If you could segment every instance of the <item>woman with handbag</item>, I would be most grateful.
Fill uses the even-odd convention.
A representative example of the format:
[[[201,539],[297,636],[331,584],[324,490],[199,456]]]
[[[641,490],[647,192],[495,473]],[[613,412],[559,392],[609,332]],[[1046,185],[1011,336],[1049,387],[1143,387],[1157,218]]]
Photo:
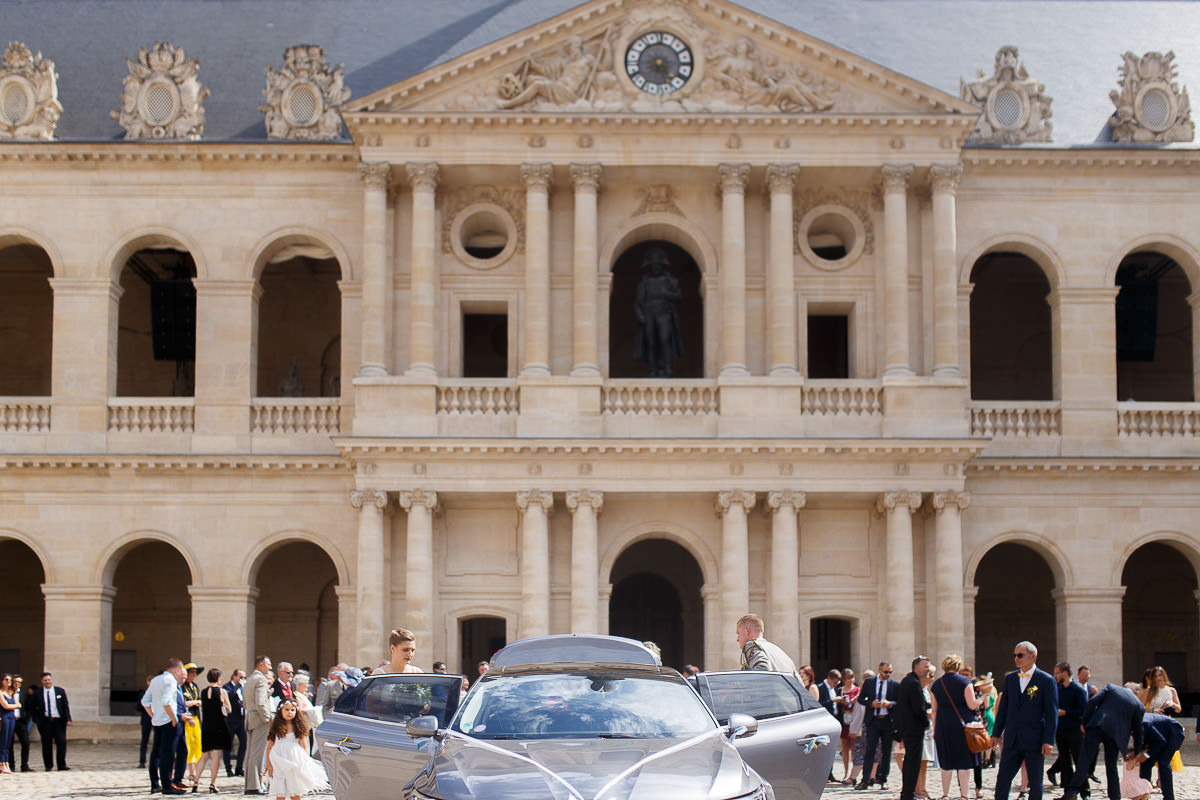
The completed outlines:
[[[974,721],[976,712],[981,706],[970,680],[958,673],[963,667],[963,659],[954,653],[943,658],[941,665],[944,674],[932,685],[934,725],[934,739],[938,762],[941,772],[943,799],[949,796],[952,772],[958,772],[959,797],[965,800],[969,795],[968,776],[975,763],[976,755],[968,746],[967,720]],[[985,737],[987,729],[979,728]]]

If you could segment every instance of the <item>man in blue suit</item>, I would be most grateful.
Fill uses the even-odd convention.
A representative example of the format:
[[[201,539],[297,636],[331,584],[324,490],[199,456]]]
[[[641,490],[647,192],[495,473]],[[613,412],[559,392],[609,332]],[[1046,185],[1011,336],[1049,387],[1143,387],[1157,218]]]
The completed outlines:
[[[1179,750],[1185,737],[1183,725],[1175,719],[1165,715],[1146,712],[1143,718],[1142,727],[1146,752],[1141,758],[1141,777],[1150,781],[1154,765],[1158,766],[1163,800],[1175,800],[1173,789],[1173,777],[1170,763],[1174,753]]]
[[[891,677],[893,669],[890,663],[881,662],[874,680],[865,682],[857,702],[865,708],[864,728],[865,746],[862,778],[855,788],[863,791],[872,783],[871,772],[877,748],[882,750],[874,779],[881,787],[886,786],[891,758],[892,743],[894,738],[892,713],[899,693],[899,683]]]
[[[1125,756],[1131,734],[1133,738],[1133,755],[1143,750],[1144,735],[1142,722],[1145,714],[1144,706],[1133,692],[1127,688],[1110,683],[1098,691],[1086,705],[1082,719],[1084,735],[1080,764],[1092,763],[1096,760],[1100,743],[1104,743],[1107,789],[1110,800],[1121,800],[1120,777],[1117,765],[1117,754]],[[1064,793],[1062,800],[1072,800],[1079,796],[1087,780],[1087,772],[1082,768],[1077,770],[1071,783]]]
[[[1017,669],[1006,674],[1003,692],[997,708],[992,743],[1002,742],[1002,750],[996,778],[995,800],[1007,800],[1013,779],[1024,762],[1029,779],[1029,800],[1042,800],[1044,758],[1051,753],[1056,734],[1058,714],[1056,681],[1050,674],[1036,667],[1037,647],[1030,642],[1024,641],[1015,646],[1013,656]]]

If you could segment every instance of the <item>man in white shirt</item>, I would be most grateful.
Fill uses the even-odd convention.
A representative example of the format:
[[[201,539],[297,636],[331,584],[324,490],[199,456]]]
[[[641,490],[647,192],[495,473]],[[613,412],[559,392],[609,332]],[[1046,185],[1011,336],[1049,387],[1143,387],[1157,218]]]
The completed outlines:
[[[52,769],[52,748],[56,747],[56,757],[57,769],[61,771],[70,769],[66,763],[66,727],[71,725],[71,716],[66,693],[62,688],[54,686],[51,673],[45,671],[41,676],[41,688],[34,690],[34,701],[32,711],[32,717],[38,728],[42,744],[44,766],[47,772]]]
[[[756,614],[746,614],[736,622],[736,638],[741,651],[741,670],[763,670],[789,673],[795,673],[796,669],[793,661],[780,647],[763,638],[765,626],[761,617]]]
[[[151,793],[161,791],[164,795],[184,794],[172,786],[172,773],[176,748],[176,733],[179,722],[177,715],[177,691],[186,676],[180,659],[173,657],[167,660],[165,670],[153,679],[143,696],[141,703],[150,715],[153,735],[151,756],[149,762]]]

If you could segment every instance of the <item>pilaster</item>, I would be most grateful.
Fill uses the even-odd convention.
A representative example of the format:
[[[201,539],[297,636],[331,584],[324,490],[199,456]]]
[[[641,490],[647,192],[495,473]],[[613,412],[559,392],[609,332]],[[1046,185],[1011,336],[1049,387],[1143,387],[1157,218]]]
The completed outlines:
[[[793,191],[799,168],[796,164],[768,164],[766,176],[770,202],[770,210],[766,289],[767,334],[768,338],[768,371],[771,376],[797,374],[797,354],[795,276],[795,265],[793,235]]]
[[[1096,287],[1076,288],[1058,287],[1046,297],[1052,309],[1052,351],[1054,359],[1055,395],[1061,402],[1062,456],[1089,455],[1104,447],[1105,440],[1115,442],[1117,431],[1115,298],[1118,291],[1117,287]]]
[[[747,516],[756,503],[756,494],[751,491],[734,489],[718,492],[716,499],[716,512],[722,521],[721,556],[721,594],[722,616],[720,632],[722,637],[735,635],[736,621],[743,615],[750,612],[748,527]],[[731,658],[728,653],[723,652],[719,663],[727,667],[736,665],[736,657]]]
[[[258,306],[262,292],[261,285],[255,280],[196,280],[194,282],[197,297],[196,334],[194,449],[200,452],[244,452],[249,449],[250,415],[250,399],[256,392],[257,362]]]
[[[770,632],[770,639],[795,658],[800,651],[800,629],[797,597],[799,588],[799,533],[797,523],[797,512],[806,505],[806,493],[789,490],[770,491],[767,496],[767,506],[770,510],[771,521],[770,580],[769,586],[767,627]]]
[[[951,653],[965,653],[965,608],[963,602],[963,557],[961,512],[970,505],[970,494],[965,492],[947,491],[933,493],[929,498],[935,517],[935,611],[936,629],[934,637],[929,637],[935,644],[934,651],[941,656]]]
[[[188,590],[191,601],[191,641],[189,653],[175,654],[198,663],[208,665],[219,665],[229,675],[233,668],[227,665],[252,664],[254,644],[254,613],[259,590],[251,585],[239,584],[235,585],[189,585]],[[164,658],[174,654],[159,654]]]
[[[439,180],[439,165],[432,162],[406,163],[406,172],[412,188],[412,218],[410,267],[411,275],[409,316],[410,320],[410,362],[406,374],[414,376],[436,377],[435,355],[436,349],[436,308],[438,285],[437,260],[436,190]]]
[[[595,491],[567,491],[565,499],[567,507],[572,513],[570,628],[571,633],[600,633],[599,616],[599,579],[598,532],[597,517],[603,505],[603,493]]]
[[[391,166],[389,162],[360,162],[359,172],[364,184],[363,237],[363,295],[361,317],[362,362],[358,374],[362,376],[376,376],[390,374],[388,354],[391,337],[391,277],[390,262],[387,250],[388,230],[387,197]]]
[[[932,190],[933,234],[933,300],[934,364],[932,375],[942,377],[961,377],[963,373],[959,361],[957,283],[956,189],[963,172],[962,163],[949,164],[934,164],[930,168]]]
[[[887,658],[897,665],[909,663],[916,651],[915,634],[914,567],[912,525],[912,515],[921,505],[922,499],[920,491],[896,490],[882,495],[877,504],[878,510],[886,515],[885,552],[885,583],[882,588],[885,608],[885,645]]]
[[[574,193],[573,307],[573,361],[572,376],[599,377],[600,373],[598,365],[597,285],[598,235],[598,192],[602,168],[600,164],[570,164],[570,175]]]
[[[516,493],[516,502],[521,514],[521,614],[517,638],[549,634],[550,577],[549,572],[549,535],[548,516],[553,507],[553,494],[538,490],[525,490]]]
[[[888,376],[908,376],[914,374],[911,364],[909,337],[910,331],[908,293],[908,218],[907,201],[908,185],[914,170],[913,164],[888,164],[881,168],[881,179],[884,202],[884,242],[883,253],[884,285],[884,334],[885,350],[883,375]]]
[[[1074,586],[1052,590],[1051,595],[1055,604],[1058,654],[1069,654],[1071,662],[1088,664],[1095,676],[1108,676],[1108,680],[1119,684],[1123,673],[1123,646],[1121,625],[1116,623],[1122,618],[1122,602],[1126,587],[1119,586]]]
[[[64,450],[71,452],[99,451],[103,449],[107,430],[107,402],[116,390],[116,362],[119,301],[124,291],[118,284],[106,279],[50,278],[53,294],[52,362],[51,366],[52,430]]]
[[[387,653],[385,638],[386,599],[388,595],[386,554],[385,547],[386,515],[388,496],[386,491],[370,488],[351,490],[350,505],[359,512],[357,550],[357,573],[358,581],[356,627],[358,633],[355,660],[356,664],[373,664]]]
[[[746,341],[746,311],[745,258],[746,240],[745,191],[750,172],[750,164],[720,164],[719,169],[720,188],[722,203],[721,262],[718,270],[721,281],[721,297],[722,319],[720,340],[722,351],[720,375],[724,377],[748,376]]]
[[[549,187],[553,179],[553,165],[543,163],[525,163],[520,169],[526,190],[526,233],[524,325],[523,355],[521,376],[549,376],[550,296]]]
[[[438,509],[438,496],[436,492],[418,489],[398,493],[398,503],[407,513],[405,583],[405,626],[414,633],[420,646],[430,652],[440,652],[440,642],[434,641],[434,599],[436,595],[435,581],[433,516]]]
[[[110,585],[83,585],[41,584],[45,603],[44,670],[53,673],[55,684],[69,688],[73,720],[96,720],[102,715],[108,715],[111,679],[112,603],[116,590]],[[36,675],[27,677],[27,685],[37,687]]]

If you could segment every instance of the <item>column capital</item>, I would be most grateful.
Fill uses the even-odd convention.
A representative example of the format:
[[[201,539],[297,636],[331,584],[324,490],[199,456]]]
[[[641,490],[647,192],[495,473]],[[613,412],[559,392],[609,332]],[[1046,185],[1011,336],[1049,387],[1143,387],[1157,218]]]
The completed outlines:
[[[773,511],[780,511],[786,506],[790,506],[794,512],[802,508],[806,505],[807,497],[806,493],[790,490],[774,490],[767,493],[767,506]]]
[[[908,184],[915,169],[915,164],[884,164],[881,168],[881,185],[885,193],[906,191]]]
[[[516,492],[516,502],[519,509],[523,512],[532,506],[539,505],[548,513],[552,510],[553,504],[553,493],[535,489],[533,490],[525,490]]]
[[[571,163],[569,169],[571,182],[575,192],[597,192],[602,171],[601,163]]]
[[[717,493],[715,511],[718,516],[722,516],[733,507],[739,505],[747,512],[752,510],[756,502],[756,492],[735,489],[721,491]]]
[[[881,513],[886,511],[890,512],[900,507],[906,507],[912,512],[918,510],[922,502],[921,492],[913,490],[897,490],[882,494],[877,502],[877,508]]]
[[[566,505],[571,512],[575,512],[579,506],[590,506],[597,514],[602,508],[604,500],[604,495],[602,492],[590,490],[567,491],[565,497]]]
[[[954,195],[963,173],[963,164],[959,162],[951,164],[935,164],[930,166],[930,182],[933,194],[947,194]]]
[[[439,500],[437,492],[428,490],[416,490],[402,491],[397,494],[399,504],[405,511],[409,511],[415,506],[423,506],[431,512],[437,510]]]
[[[720,189],[723,194],[744,194],[752,165],[745,163],[738,164],[720,164],[718,168]]]
[[[799,165],[790,163],[773,163],[766,166],[766,182],[769,194],[783,193],[788,194],[792,193],[799,174]]]
[[[521,168],[521,176],[527,191],[541,189],[548,192],[553,178],[553,165],[549,163],[538,162],[534,163],[522,163]]]
[[[944,511],[947,506],[956,506],[960,512],[966,509],[970,504],[971,500],[971,496],[969,492],[946,491],[944,492],[935,492],[930,495],[930,504],[934,511],[940,513]]]
[[[350,492],[350,505],[358,511],[373,504],[377,509],[383,510],[387,505],[388,501],[388,495],[386,491],[370,488],[365,489],[355,489]]]
[[[410,162],[405,165],[406,173],[410,184],[414,190],[435,191],[440,180],[440,168],[436,162]]]
[[[387,189],[390,177],[391,165],[388,161],[376,162],[365,162],[358,162],[359,176],[367,187]]]

